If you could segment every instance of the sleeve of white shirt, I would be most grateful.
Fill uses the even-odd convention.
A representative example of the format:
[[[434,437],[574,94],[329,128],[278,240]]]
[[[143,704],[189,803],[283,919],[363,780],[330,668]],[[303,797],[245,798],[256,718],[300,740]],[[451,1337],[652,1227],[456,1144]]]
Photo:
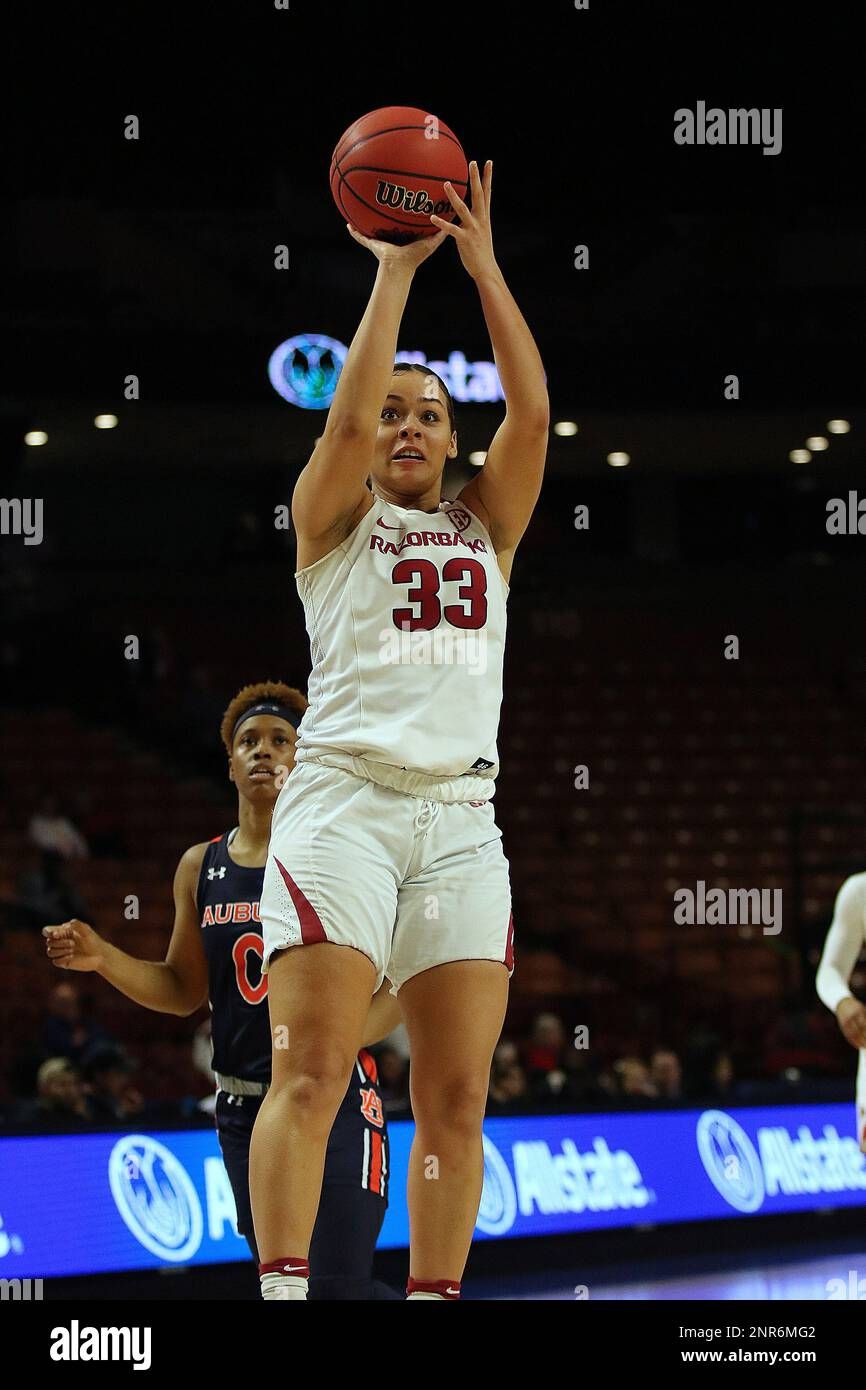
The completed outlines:
[[[819,998],[834,1014],[840,1001],[851,995],[850,978],[863,947],[866,934],[866,872],[848,877],[838,892],[835,904],[833,920],[827,936],[816,978],[816,987]]]

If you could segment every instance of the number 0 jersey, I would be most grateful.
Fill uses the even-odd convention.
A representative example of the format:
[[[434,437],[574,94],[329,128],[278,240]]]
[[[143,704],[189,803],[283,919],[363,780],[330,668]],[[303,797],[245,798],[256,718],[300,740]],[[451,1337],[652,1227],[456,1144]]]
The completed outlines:
[[[459,503],[443,501],[435,513],[401,508],[378,498],[353,532],[329,554],[295,575],[310,639],[313,668],[308,683],[309,706],[299,728],[295,758],[343,768],[407,793],[441,801],[490,800],[498,770],[497,736],[500,711],[508,588],[498,566],[490,535],[475,515]]]
[[[263,946],[259,914],[264,868],[244,867],[232,860],[227,849],[238,829],[211,840],[203,857],[197,889],[197,903],[208,967],[209,1000],[212,1013],[213,1065],[214,1072],[248,1081],[271,1082],[271,1031],[267,998],[268,980],[261,973]],[[375,1060],[362,1048],[355,1071],[364,1080],[361,1086],[354,1075],[339,1114],[358,1112],[368,1125],[382,1129],[382,1111]]]
[[[202,861],[197,890],[197,903],[208,970],[209,1001],[212,1013],[213,1069],[218,1073],[250,1081],[269,1083],[271,1078],[271,1041],[267,995],[267,977],[260,974],[263,950],[259,911],[264,869],[238,865],[228,855],[228,844],[234,833],[215,838],[208,845]]]

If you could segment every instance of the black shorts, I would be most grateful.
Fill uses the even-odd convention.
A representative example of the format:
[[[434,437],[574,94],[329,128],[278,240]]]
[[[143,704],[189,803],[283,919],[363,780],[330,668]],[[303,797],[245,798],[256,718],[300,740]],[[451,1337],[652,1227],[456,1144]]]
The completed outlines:
[[[327,1150],[322,1194],[310,1251],[310,1298],[367,1298],[380,1296],[371,1291],[373,1254],[387,1207],[388,1147],[386,1128],[371,1130],[358,1113],[341,1106],[333,1126]],[[253,1125],[263,1098],[230,1096],[220,1090],[217,1097],[215,1121],[222,1154],[235,1199],[239,1233],[245,1237],[258,1263],[249,1191],[249,1150]]]

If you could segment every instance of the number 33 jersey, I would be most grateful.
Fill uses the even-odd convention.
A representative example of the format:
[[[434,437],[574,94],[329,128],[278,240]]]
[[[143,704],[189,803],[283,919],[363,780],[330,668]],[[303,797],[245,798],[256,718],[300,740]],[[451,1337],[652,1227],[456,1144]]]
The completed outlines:
[[[413,794],[446,801],[489,800],[498,768],[497,737],[500,712],[508,587],[500,571],[489,534],[478,518],[459,502],[442,501],[436,513],[397,507],[378,498],[352,533],[329,554],[295,575],[311,645],[312,670],[308,686],[309,706],[299,728],[295,759],[339,766]]]

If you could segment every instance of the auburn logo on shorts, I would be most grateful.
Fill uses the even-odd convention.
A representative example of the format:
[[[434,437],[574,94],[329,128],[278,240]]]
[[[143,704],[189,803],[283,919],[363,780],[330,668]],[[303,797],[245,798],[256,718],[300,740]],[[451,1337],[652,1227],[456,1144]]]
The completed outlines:
[[[367,1122],[378,1128],[382,1128],[384,1124],[384,1113],[381,1100],[376,1090],[372,1087],[368,1089],[360,1088],[362,1114]]]

